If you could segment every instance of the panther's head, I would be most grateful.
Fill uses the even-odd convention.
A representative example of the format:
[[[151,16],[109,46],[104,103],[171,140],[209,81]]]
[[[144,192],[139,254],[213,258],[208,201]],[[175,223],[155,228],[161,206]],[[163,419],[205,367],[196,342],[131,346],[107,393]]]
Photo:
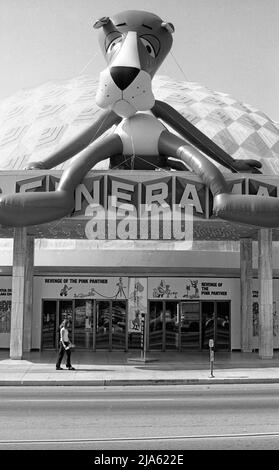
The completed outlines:
[[[95,23],[94,27],[100,30],[100,45],[108,66],[100,75],[99,86],[95,102],[102,108],[111,109],[121,117],[130,117],[138,111],[150,110],[153,106],[155,101],[152,90],[151,80],[169,52],[172,45],[174,28],[172,24],[164,21],[157,15],[142,11],[125,11],[110,18],[106,17],[102,18]]]

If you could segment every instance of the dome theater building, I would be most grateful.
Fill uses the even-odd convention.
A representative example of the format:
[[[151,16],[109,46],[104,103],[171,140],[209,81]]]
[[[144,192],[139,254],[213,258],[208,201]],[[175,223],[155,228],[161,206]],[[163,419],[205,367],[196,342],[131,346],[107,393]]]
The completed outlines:
[[[74,210],[69,216],[46,224],[21,228],[0,226],[1,239],[0,294],[0,348],[10,348],[10,358],[22,358],[25,352],[33,350],[45,351],[57,348],[57,328],[65,317],[71,320],[72,338],[77,349],[91,351],[131,351],[141,348],[141,320],[145,319],[146,342],[148,351],[202,351],[208,349],[209,339],[214,339],[216,351],[255,351],[262,359],[272,357],[274,349],[279,348],[279,265],[278,230],[226,222],[212,216],[212,195],[197,176],[186,167],[175,170],[155,168],[126,170],[123,164],[111,170],[107,160],[96,166],[76,189]],[[69,161],[51,170],[23,170],[29,161],[42,159],[88,125],[100,112],[95,103],[97,82],[84,75],[71,80],[50,82],[33,89],[22,91],[0,102],[0,188],[2,193],[53,191]],[[193,124],[234,158],[254,158],[262,162],[261,174],[233,173],[223,168],[226,180],[234,193],[278,198],[279,148],[279,126],[258,110],[223,93],[212,92],[196,83],[174,81],[166,77],[154,77],[156,96],[167,101]],[[167,216],[151,227],[140,215],[142,205],[163,201]],[[190,207],[192,216],[183,227],[176,223],[173,213],[175,207]],[[130,205],[129,222],[123,204]]]

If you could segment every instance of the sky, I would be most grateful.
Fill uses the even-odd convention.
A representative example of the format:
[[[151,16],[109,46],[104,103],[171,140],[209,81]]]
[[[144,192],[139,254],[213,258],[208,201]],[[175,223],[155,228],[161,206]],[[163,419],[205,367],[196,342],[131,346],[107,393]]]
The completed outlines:
[[[97,31],[93,29],[94,22],[102,16],[111,16],[120,11],[135,9],[150,11],[173,23],[175,30],[172,52],[158,71],[159,75],[166,75],[175,79],[197,82],[213,90],[230,94],[235,98],[254,106],[264,112],[273,120],[279,121],[279,0],[0,0],[0,100],[24,88],[31,88],[51,80],[72,78],[84,73],[96,78],[105,67],[105,63],[98,46]]]

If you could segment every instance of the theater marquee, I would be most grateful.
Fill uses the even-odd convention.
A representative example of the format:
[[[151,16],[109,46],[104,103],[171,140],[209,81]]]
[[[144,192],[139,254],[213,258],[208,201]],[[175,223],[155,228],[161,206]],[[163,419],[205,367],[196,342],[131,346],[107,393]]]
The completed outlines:
[[[192,219],[199,221],[206,221],[212,218],[212,196],[209,190],[198,177],[189,172],[171,171],[91,171],[75,191],[75,205],[72,214],[64,219],[68,228],[72,226],[79,226],[85,237],[92,239],[159,239],[190,240],[193,234]],[[62,171],[36,171],[0,172],[0,189],[2,193],[54,191],[57,187]],[[248,175],[228,174],[226,179],[232,192],[239,194],[254,194],[262,196],[278,197],[278,180],[274,177],[268,177],[260,175]],[[154,225],[146,225],[146,219],[153,219]]]

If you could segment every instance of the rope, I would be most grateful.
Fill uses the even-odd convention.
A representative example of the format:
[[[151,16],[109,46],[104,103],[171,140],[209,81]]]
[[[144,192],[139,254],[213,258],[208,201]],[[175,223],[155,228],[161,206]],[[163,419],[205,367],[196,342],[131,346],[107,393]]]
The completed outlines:
[[[172,51],[170,51],[170,55],[171,55],[175,63],[183,75],[186,81],[188,82],[189,80],[186,75],[183,69],[180,65],[176,58],[175,57]]]
[[[126,160],[124,160],[114,167],[112,169],[114,170],[121,166],[123,164],[127,162],[132,159],[133,155],[129,156],[128,156],[124,159]]]
[[[105,116],[104,117],[100,123],[88,145],[90,145],[94,140],[96,136],[96,135],[100,129],[102,125],[104,125],[105,122],[108,118],[109,114],[108,114]],[[102,133],[100,137],[104,135]]]
[[[132,145],[132,153],[133,151],[131,158],[131,169],[134,170],[135,156],[136,156],[135,151],[134,141],[133,136],[131,125],[131,121],[129,120],[128,119],[128,124],[130,128],[131,141]]]
[[[76,75],[81,76],[88,67],[92,62],[98,54],[99,52],[100,51],[96,51],[94,55],[92,57],[88,62],[81,70],[81,71]]]

